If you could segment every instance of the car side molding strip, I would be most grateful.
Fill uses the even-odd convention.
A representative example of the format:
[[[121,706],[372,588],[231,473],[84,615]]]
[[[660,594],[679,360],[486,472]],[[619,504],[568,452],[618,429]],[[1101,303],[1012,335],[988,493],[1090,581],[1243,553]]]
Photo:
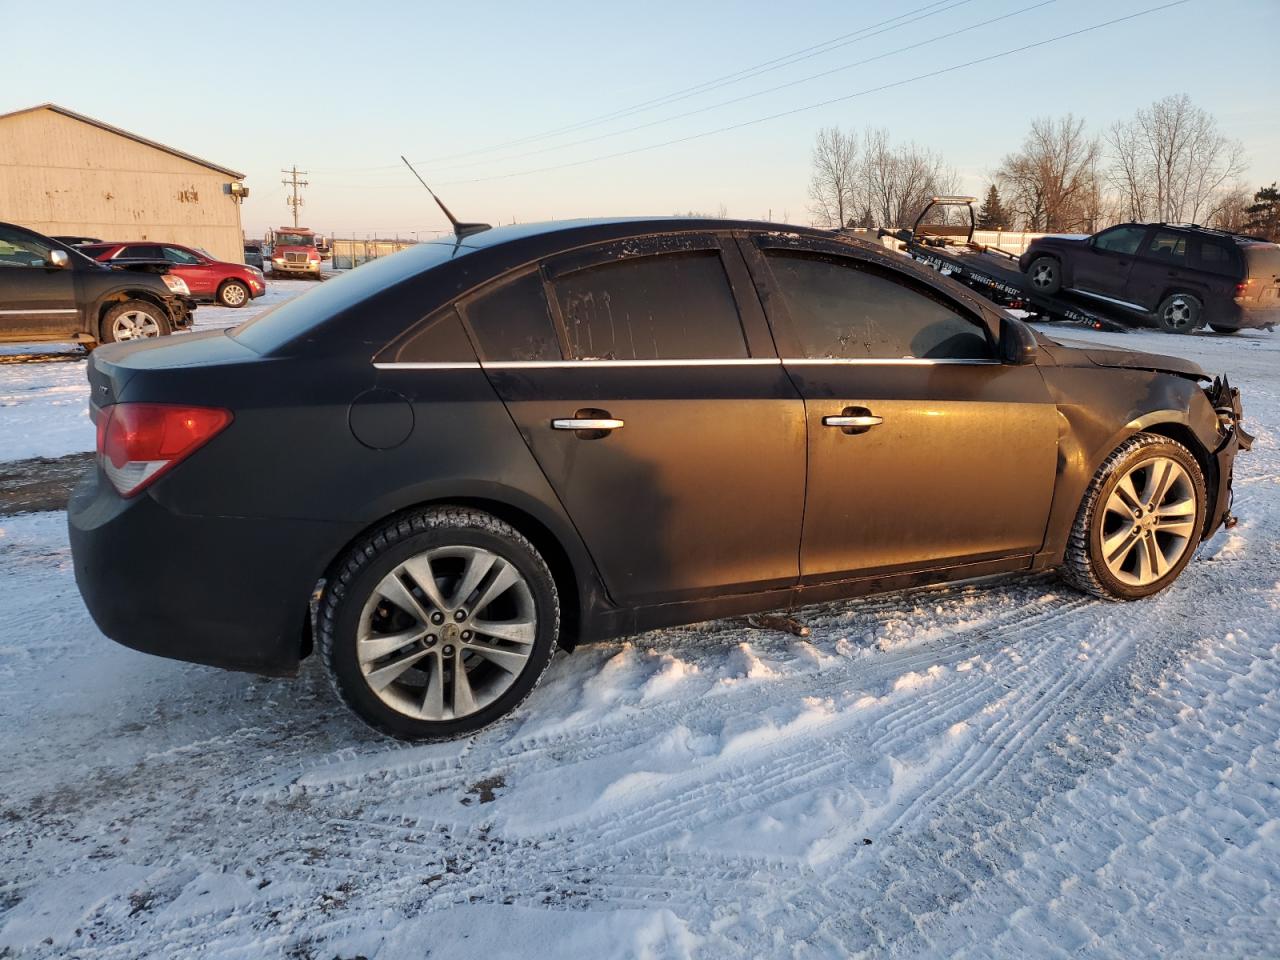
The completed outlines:
[[[471,361],[449,362],[373,362],[375,369],[425,370],[436,369],[562,369],[616,367],[668,367],[796,365],[999,365],[1001,361],[993,359],[867,358],[741,358],[737,359],[623,360],[496,361],[492,362]]]

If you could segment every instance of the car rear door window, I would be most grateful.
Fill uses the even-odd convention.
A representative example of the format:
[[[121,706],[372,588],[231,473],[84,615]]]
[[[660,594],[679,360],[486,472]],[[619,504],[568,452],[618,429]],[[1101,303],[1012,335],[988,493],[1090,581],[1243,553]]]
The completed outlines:
[[[158,245],[135,245],[126,245],[114,258],[160,260],[165,259],[161,249]]]
[[[558,277],[553,285],[564,325],[570,358],[580,360],[612,360],[635,361],[725,359],[747,358],[749,353],[733,293],[718,250],[710,249],[639,257],[587,267]]]
[[[1107,252],[1128,255],[1135,254],[1146,232],[1146,226],[1124,226],[1111,229],[1095,236],[1093,243],[1096,249]]]
[[[1187,257],[1187,238],[1185,234],[1166,230],[1156,230],[1143,249],[1143,256],[1147,259],[1177,264],[1185,264]]]
[[[1239,277],[1241,270],[1234,242],[1207,237],[1200,237],[1196,265],[1205,271],[1228,276]]]
[[[803,358],[851,360],[856,359],[881,360],[914,359],[947,360],[992,359],[993,353],[986,334],[978,322],[922,284],[918,286],[886,269],[843,257],[792,251],[773,250],[765,252],[776,283],[782,293]]]
[[[163,257],[173,263],[181,265],[198,265],[201,261],[197,256],[179,248],[173,247],[163,247]]]
[[[474,335],[482,359],[488,361],[550,361],[563,359],[554,326],[548,310],[541,274],[534,271],[502,283],[465,302],[462,309]]]
[[[374,358],[376,364],[475,364],[475,355],[455,307],[451,304],[427,318],[391,344]]]

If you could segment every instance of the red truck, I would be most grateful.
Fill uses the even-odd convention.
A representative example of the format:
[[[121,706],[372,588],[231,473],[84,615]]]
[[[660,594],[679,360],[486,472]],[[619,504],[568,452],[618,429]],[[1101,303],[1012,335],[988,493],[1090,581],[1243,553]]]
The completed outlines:
[[[311,229],[294,227],[282,227],[274,232],[271,256],[272,271],[274,275],[299,274],[321,280],[321,254],[317,247],[315,234]]]
[[[154,261],[166,261],[170,266],[169,273],[185,280],[193,298],[235,308],[243,306],[266,292],[266,283],[262,270],[243,264],[219,261],[202,250],[177,244],[141,241],[137,242],[103,242],[79,245],[76,249],[95,260],[115,266]]]

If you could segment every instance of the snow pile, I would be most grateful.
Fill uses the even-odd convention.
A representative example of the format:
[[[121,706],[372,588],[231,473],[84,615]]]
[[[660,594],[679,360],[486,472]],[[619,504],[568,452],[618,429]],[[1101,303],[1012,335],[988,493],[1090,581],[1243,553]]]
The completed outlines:
[[[139,957],[293,958],[548,957],[1263,957],[1280,943],[1280,386],[1280,338],[1087,334],[1110,343],[1185,353],[1240,384],[1258,448],[1240,459],[1235,490],[1241,525],[1206,544],[1176,587],[1142,604],[1106,604],[1071,592],[1050,575],[918,591],[802,610],[808,641],[729,620],[626,638],[560,656],[517,716],[464,742],[417,746],[384,740],[357,724],[333,698],[313,663],[297,681],[270,680],[150,658],[107,642],[93,629],[73,587],[62,516],[49,513],[0,518],[0,957],[130,960]],[[15,391],[13,369],[0,366],[0,393]]]

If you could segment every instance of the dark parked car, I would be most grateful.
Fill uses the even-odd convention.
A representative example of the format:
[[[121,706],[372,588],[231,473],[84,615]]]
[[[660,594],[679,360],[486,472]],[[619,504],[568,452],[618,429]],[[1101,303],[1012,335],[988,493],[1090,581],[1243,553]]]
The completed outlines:
[[[0,222],[0,342],[71,341],[89,345],[161,336],[190,325],[195,307],[189,297],[190,291],[182,279],[161,273],[115,269],[98,263],[71,247],[22,227]]]
[[[1229,514],[1240,397],[1186,360],[1045,340],[965,287],[876,246],[802,228],[710,220],[663,219],[514,226],[418,246],[366,265],[231,330],[95,352],[88,367],[101,466],[73,496],[68,511],[77,582],[96,621],[109,638],[160,655],[264,673],[292,674],[314,645],[344,700],[371,725],[401,738],[444,738],[476,729],[511,711],[533,688],[556,647],[656,627],[1002,572],[1061,567],[1071,583],[1105,597],[1139,599],[1167,587]]]
[[[263,249],[261,244],[254,242],[246,242],[244,245],[244,258],[245,264],[256,268],[260,271],[264,270],[265,266]]]
[[[79,246],[85,244],[99,243],[101,241],[97,238],[82,236],[76,236],[56,235],[51,238],[69,246]]]
[[[1234,333],[1241,329],[1270,327],[1280,323],[1280,246],[1267,241],[1194,226],[1125,223],[1089,236],[1050,236],[1034,239],[1018,261],[1032,291],[1053,296],[1061,291],[1077,294],[1115,306],[1139,321],[1153,322],[1168,333],[1191,333],[1207,323],[1217,333]]]
[[[162,261],[168,264],[169,272],[185,281],[195,299],[233,308],[241,308],[266,292],[266,281],[261,269],[246,264],[219,261],[203,250],[178,244],[145,241],[141,242],[103,242],[79,246],[80,251],[100,262],[116,265]]]

